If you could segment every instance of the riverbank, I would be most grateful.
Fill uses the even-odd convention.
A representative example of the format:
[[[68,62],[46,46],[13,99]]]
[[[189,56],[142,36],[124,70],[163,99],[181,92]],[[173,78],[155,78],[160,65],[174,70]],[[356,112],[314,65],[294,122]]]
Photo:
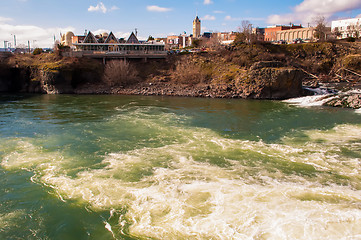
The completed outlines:
[[[177,96],[223,98],[266,99],[273,99],[280,100],[313,94],[303,88],[306,87],[316,88],[320,86],[326,86],[343,92],[350,89],[360,89],[361,64],[360,43],[335,42],[331,43],[313,43],[289,45],[274,45],[265,43],[245,44],[239,44],[226,49],[211,50],[207,53],[180,55],[171,55],[166,60],[136,61],[130,61],[122,71],[115,66],[110,67],[97,60],[85,58],[67,58],[57,54],[25,55],[14,55],[0,62],[0,92],[14,92],[56,94],[109,94]],[[340,104],[344,106],[353,106],[358,109],[360,104]],[[127,75],[120,72],[127,71]]]

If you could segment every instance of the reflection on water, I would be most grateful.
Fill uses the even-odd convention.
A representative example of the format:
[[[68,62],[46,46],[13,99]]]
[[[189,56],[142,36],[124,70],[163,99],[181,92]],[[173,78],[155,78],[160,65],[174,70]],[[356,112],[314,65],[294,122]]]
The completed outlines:
[[[28,95],[24,96],[1,96],[0,101],[0,156],[1,160],[0,177],[0,238],[54,239],[218,239],[355,239],[361,236],[361,165],[361,118],[354,111],[329,108],[301,108],[280,102],[213,99],[113,96]]]

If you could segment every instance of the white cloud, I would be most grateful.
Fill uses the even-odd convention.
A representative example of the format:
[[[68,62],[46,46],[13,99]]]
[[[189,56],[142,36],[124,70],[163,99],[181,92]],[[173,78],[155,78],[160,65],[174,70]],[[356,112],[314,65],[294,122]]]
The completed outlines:
[[[110,12],[116,10],[117,10],[120,8],[116,6],[112,6],[110,9],[106,7],[103,3],[104,2],[100,2],[95,6],[90,6],[88,9],[89,12],[100,12],[105,13]]]
[[[224,18],[224,20],[229,21],[238,21],[242,19],[240,18],[234,18],[228,15]]]
[[[152,6],[147,6],[147,10],[153,12],[165,12],[172,11],[172,9],[170,8],[161,7],[154,5],[150,5]]]
[[[124,38],[126,41],[128,39],[131,33],[132,32],[117,32],[113,34],[119,38]]]
[[[0,15],[0,23],[4,23],[9,22],[14,20],[11,18],[1,17]]]
[[[224,11],[216,10],[214,11],[213,12],[213,13],[218,14],[224,14],[225,12]]]
[[[119,10],[119,7],[115,6],[112,6],[110,10],[111,11]]]
[[[113,32],[113,34],[114,34],[116,38],[121,38],[128,39],[128,37],[129,37],[131,33],[129,32]],[[94,31],[91,32],[95,35],[98,35],[104,33],[108,33],[108,35],[111,31],[107,29],[98,29]]]
[[[303,24],[312,23],[315,17],[320,16],[320,15],[329,18],[335,14],[335,13],[347,11],[356,9],[361,8],[361,0],[304,0],[303,2],[293,8],[292,12],[287,14],[279,15],[272,15],[268,17],[267,22],[271,24],[287,24],[291,22],[299,22]]]
[[[100,35],[98,34],[108,33],[109,35],[110,31],[106,29],[98,29],[94,31],[90,31],[95,35]]]
[[[204,0],[204,5],[209,5],[214,3],[210,0]]]
[[[14,25],[1,23],[0,26],[0,42],[8,41],[13,44],[13,39],[14,41],[13,35],[17,36],[16,37],[17,46],[23,45],[27,45],[29,40],[31,47],[35,46],[36,47],[52,47],[54,43],[54,35],[58,40],[60,37],[60,32],[65,33],[68,31],[73,31],[74,33],[75,28],[71,27],[63,28],[42,28],[37,26],[29,25]]]
[[[200,19],[203,20],[207,20],[211,21],[216,20],[215,16],[207,15],[206,15],[202,18]]]
[[[95,6],[90,6],[88,9],[89,12],[101,12],[106,13],[107,11],[107,9],[103,3],[104,2],[101,2],[99,3]]]

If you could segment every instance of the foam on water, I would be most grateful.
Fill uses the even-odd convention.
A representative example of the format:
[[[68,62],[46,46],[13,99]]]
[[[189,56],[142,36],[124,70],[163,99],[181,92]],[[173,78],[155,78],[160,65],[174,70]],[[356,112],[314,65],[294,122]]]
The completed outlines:
[[[296,105],[303,107],[307,107],[320,106],[334,98],[334,95],[327,94],[325,95],[317,95],[294,98],[282,101],[284,102]]]
[[[159,147],[145,147],[137,149],[106,154],[102,162],[103,168],[85,168],[74,176],[68,176],[66,162],[76,161],[67,157],[61,152],[44,151],[33,139],[17,138],[8,140],[1,144],[0,151],[4,153],[1,164],[4,169],[11,170],[25,168],[34,172],[34,181],[53,187],[65,201],[72,199],[80,200],[90,205],[93,210],[102,209],[126,209],[125,213],[119,217],[119,225],[125,226],[124,221],[129,225],[128,234],[137,237],[148,237],[158,239],[305,239],[347,239],[361,237],[361,212],[360,157],[361,127],[356,125],[340,125],[330,130],[315,130],[302,132],[308,137],[306,142],[299,142],[290,137],[285,137],[282,144],[268,144],[261,141],[247,141],[224,138],[209,129],[195,128],[165,127],[163,123],[157,123],[150,117],[138,121],[158,130],[163,134],[183,135],[183,140]],[[114,223],[104,221],[105,227],[113,234]],[[343,147],[353,152],[351,156],[343,152]]]
[[[1,213],[0,216],[0,235],[1,237],[1,232],[5,232],[8,229],[12,227],[14,227],[14,225],[16,225],[15,220],[20,218],[24,218],[24,217],[26,214],[24,210],[15,210],[15,211],[7,213]]]

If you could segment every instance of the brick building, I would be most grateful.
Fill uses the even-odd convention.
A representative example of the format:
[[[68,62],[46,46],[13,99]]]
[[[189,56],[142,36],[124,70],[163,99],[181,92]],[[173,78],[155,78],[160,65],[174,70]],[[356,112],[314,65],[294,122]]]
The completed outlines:
[[[289,26],[279,25],[265,28],[264,33],[265,33],[264,38],[265,41],[277,41],[277,32],[287,30],[294,29],[298,29],[303,27],[300,25],[293,25],[293,24]]]

